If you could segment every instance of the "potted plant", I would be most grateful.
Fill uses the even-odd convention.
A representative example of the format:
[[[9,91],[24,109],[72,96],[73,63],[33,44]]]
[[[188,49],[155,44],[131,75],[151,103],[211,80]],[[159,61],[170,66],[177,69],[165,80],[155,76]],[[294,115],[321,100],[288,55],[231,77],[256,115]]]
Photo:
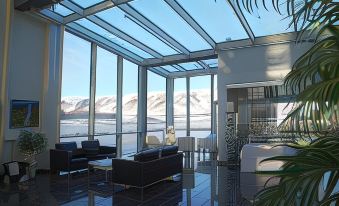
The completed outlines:
[[[46,150],[47,144],[47,139],[46,139],[44,134],[37,132],[31,132],[26,130],[22,130],[19,135],[18,143],[18,147],[21,154],[25,155],[25,159],[29,164],[29,166],[27,170],[27,175],[28,173],[29,178],[34,178],[35,176],[37,166],[36,155],[41,153]]]

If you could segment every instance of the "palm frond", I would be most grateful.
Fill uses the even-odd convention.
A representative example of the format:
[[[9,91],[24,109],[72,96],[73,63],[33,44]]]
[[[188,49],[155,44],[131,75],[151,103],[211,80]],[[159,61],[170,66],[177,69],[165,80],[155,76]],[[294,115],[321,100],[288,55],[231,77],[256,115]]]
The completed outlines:
[[[298,203],[302,203],[302,205],[313,205],[316,203],[324,205],[332,202],[339,201],[338,195],[333,192],[339,178],[339,138],[335,136],[322,138],[315,141],[308,146],[299,148],[296,156],[279,156],[266,159],[262,161],[285,161],[281,171],[274,171],[274,175],[280,178],[279,184],[274,186],[268,187],[260,191],[255,198],[255,205],[295,205]],[[324,189],[323,194],[319,194],[319,188],[323,186],[322,184],[325,173],[329,174],[329,177]]]

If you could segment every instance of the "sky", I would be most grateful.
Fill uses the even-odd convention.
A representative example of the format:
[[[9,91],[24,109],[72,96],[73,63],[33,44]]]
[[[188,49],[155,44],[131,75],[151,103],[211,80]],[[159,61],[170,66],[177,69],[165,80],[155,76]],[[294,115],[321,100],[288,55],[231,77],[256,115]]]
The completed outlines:
[[[195,0],[199,3],[195,3],[185,0],[177,0],[177,1],[202,27],[217,42],[247,38],[247,35],[230,7],[225,0]],[[90,43],[65,31],[62,79],[62,96],[89,96],[90,73]],[[150,4],[146,0],[142,1],[139,0],[129,3],[147,18],[191,51],[210,49],[208,44],[182,19],[163,1],[155,1]],[[97,16],[101,18],[114,26],[126,32],[134,38],[143,42],[158,52],[164,55],[172,54],[176,51],[167,46],[127,17],[125,13],[118,8],[113,8],[98,13]],[[103,49],[98,48],[97,61],[97,88],[96,92],[97,96],[110,96],[116,94],[116,66],[117,56]],[[262,8],[250,15],[247,11],[243,12],[255,35],[260,36],[273,34],[290,31],[287,27],[289,20],[281,20],[284,18],[274,12],[269,12]],[[137,77],[137,65],[125,60],[124,61],[123,95],[137,93],[138,80]],[[142,57],[143,53],[138,48],[122,40],[87,20],[82,19],[76,22],[81,25],[106,38],[115,43],[124,46]],[[166,85],[165,79],[149,71],[148,91],[165,91]],[[191,79],[191,90],[209,88],[210,84],[210,77],[196,77]],[[186,87],[185,79],[175,81],[175,91],[184,91]],[[84,1],[75,0],[81,6],[86,7],[90,5],[82,5]],[[91,5],[102,0],[93,0],[89,1]],[[202,10],[213,11],[213,15],[207,12],[201,12]],[[269,3],[268,10],[274,10]]]
[[[90,76],[90,43],[82,39],[67,32],[65,32],[64,38],[62,84],[62,97],[71,96],[89,96]],[[97,62],[96,85],[96,96],[115,96],[117,88],[116,86],[117,78],[117,56],[106,50],[98,47],[97,52]],[[137,93],[138,83],[138,66],[125,59],[123,62],[123,95]],[[153,92],[166,91],[166,79],[152,72],[148,72],[148,91]],[[203,76],[201,77],[195,77],[191,78],[191,89],[208,89],[210,86],[210,76]],[[185,79],[175,80],[175,91],[185,91],[186,87]]]

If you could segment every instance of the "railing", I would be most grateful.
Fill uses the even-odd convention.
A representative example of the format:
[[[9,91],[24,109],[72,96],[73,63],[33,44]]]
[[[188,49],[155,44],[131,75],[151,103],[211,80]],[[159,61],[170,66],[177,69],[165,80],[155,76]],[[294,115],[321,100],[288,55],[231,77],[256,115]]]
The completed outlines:
[[[92,135],[95,138],[99,139],[102,145],[111,146],[116,146],[116,135],[122,135],[122,155],[128,155],[137,152],[137,135],[131,136],[134,134],[143,133],[139,131],[130,131],[128,132],[103,133]],[[61,136],[60,139],[61,142],[75,141],[80,147],[82,141],[87,140],[91,135],[87,135],[83,134],[84,135],[73,135]],[[190,132],[192,137],[200,138],[207,137],[210,133],[210,128],[199,128],[197,129],[191,129]],[[148,130],[146,135],[152,135],[157,137],[162,144],[164,143],[165,134],[164,133],[165,131],[161,129],[155,130]],[[176,129],[176,137],[186,136],[186,129]]]

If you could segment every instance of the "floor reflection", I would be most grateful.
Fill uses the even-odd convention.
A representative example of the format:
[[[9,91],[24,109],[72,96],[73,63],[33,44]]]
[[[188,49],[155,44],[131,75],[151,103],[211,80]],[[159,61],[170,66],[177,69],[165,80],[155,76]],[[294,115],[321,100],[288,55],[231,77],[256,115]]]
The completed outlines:
[[[149,187],[145,189],[143,199],[139,188],[126,188],[122,186],[115,187],[114,192],[111,184],[97,184],[104,181],[106,175],[97,171],[92,184],[88,185],[86,172],[72,174],[72,178],[69,187],[65,176],[51,177],[47,174],[39,174],[35,181],[21,185],[13,184],[9,186],[0,185],[0,205],[61,205],[68,206],[87,205],[91,206],[116,205],[183,205],[191,206],[208,205],[214,206],[219,205],[250,205],[250,201],[255,193],[262,187],[258,186],[258,178],[253,174],[240,174],[238,166],[225,167],[227,166],[219,166],[214,155],[210,154],[201,154],[193,153],[189,154],[185,154],[184,163],[184,169],[182,174],[165,180]],[[259,181],[261,185],[264,179]]]

